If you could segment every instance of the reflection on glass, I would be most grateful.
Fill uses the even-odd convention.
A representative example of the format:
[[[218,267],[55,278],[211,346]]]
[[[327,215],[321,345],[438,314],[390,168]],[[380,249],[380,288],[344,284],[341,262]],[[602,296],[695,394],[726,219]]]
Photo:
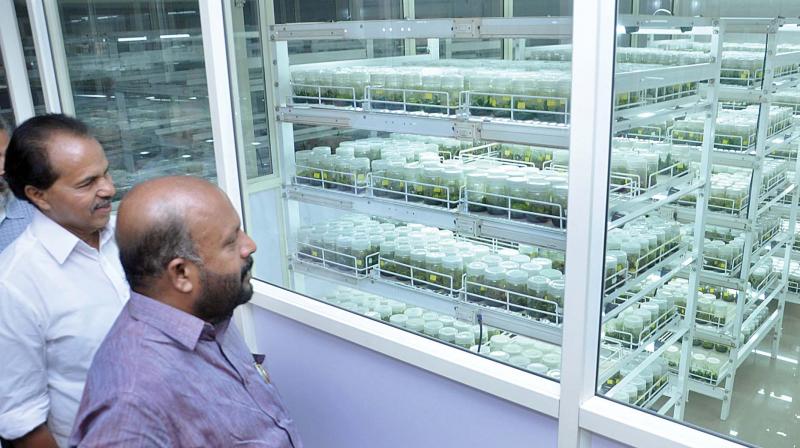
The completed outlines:
[[[352,20],[381,20],[402,18],[403,4],[402,0],[359,0],[343,3],[324,0],[277,0],[275,4],[275,21],[279,24],[286,23],[309,22],[343,21]]]
[[[276,88],[276,104],[285,107],[293,125],[282,125],[279,133],[284,221],[269,215],[264,205],[268,192],[250,192],[250,216],[265,216],[264,228],[284,228],[286,253],[261,255],[287,260],[286,287],[337,306],[552,379],[560,379],[567,210],[567,141],[570,107],[571,55],[555,60],[524,60],[528,52],[535,52],[536,42],[519,39],[492,39],[398,39],[392,33],[355,40],[306,38],[301,32],[285,43],[275,43],[275,52],[288,52],[289,64],[275,67],[279,76],[288,75],[291,85]],[[514,131],[496,141],[445,133],[436,128],[455,119],[510,126]],[[478,10],[452,12],[450,4],[417,3],[415,18],[470,15],[503,16],[502,2],[469,3]],[[547,147],[525,133],[530,127],[557,131],[566,138]],[[546,41],[565,45],[558,35]],[[269,245],[268,236],[258,242]]]
[[[778,357],[786,296],[783,291],[790,278],[783,266],[792,256],[785,231],[794,237],[796,216],[790,194],[797,180],[795,114],[797,89],[790,80],[796,78],[800,49],[790,30],[767,18],[748,28],[724,19],[722,29],[715,20],[619,15],[618,21],[609,186],[609,202],[598,392],[615,400],[759,445],[774,446],[785,442],[762,431],[785,418],[764,405],[765,420],[751,429],[738,426],[739,420],[753,418],[753,402],[760,386],[735,381],[744,376],[764,378],[765,383],[781,383],[781,373],[768,365],[747,362],[761,353]],[[642,2],[640,13],[652,14],[659,2]],[[783,433],[796,438],[793,426],[777,423]],[[706,9],[720,8],[711,1]]]
[[[123,194],[134,184],[146,178],[170,174],[189,174],[202,176],[214,180],[216,175],[198,3],[194,1],[133,1],[122,3],[115,1],[60,1],[59,10],[76,115],[87,122],[106,150],[119,195]]]
[[[233,33],[234,51],[236,63],[231,65],[232,69],[231,79],[237,92],[234,96],[237,100],[238,131],[237,140],[244,154],[245,173],[248,179],[271,174],[273,170],[270,149],[266,81],[264,67],[264,56],[262,52],[262,29],[258,20],[261,8],[267,7],[256,1],[231,5],[230,13],[234,29]]]
[[[0,55],[0,116],[12,127],[15,122],[7,80],[5,72],[5,68],[1,52]]]
[[[35,112],[37,115],[45,112],[44,95],[43,95],[41,79],[39,75],[38,66],[29,16],[28,15],[27,4],[25,0],[14,0],[14,5],[27,68],[29,81]]]

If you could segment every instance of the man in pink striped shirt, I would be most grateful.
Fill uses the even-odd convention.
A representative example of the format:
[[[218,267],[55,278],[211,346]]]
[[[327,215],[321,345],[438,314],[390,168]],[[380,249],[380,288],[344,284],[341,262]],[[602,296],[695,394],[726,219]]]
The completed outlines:
[[[117,223],[117,236],[123,268],[133,291],[130,299],[94,357],[69,446],[94,447],[116,446],[191,447],[262,446],[280,448],[302,448],[298,433],[262,363],[264,356],[252,355],[230,319],[235,308],[247,302],[252,295],[250,272],[255,244],[242,230],[238,215],[223,192],[207,181],[190,177],[168,177],[145,182],[129,192],[120,205]]]

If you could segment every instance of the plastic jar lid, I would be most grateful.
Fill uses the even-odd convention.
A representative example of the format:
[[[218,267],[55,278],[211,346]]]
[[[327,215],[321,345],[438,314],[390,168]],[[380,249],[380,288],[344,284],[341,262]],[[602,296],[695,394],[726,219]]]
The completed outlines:
[[[441,327],[438,331],[437,336],[441,339],[447,342],[454,342],[457,332],[456,328],[450,327]]]
[[[487,281],[498,281],[504,279],[506,270],[499,266],[488,266],[484,272],[484,276]]]
[[[404,312],[404,314],[408,315],[410,317],[415,318],[419,318],[423,315],[424,311],[422,308],[416,307],[410,307],[412,308],[407,308]]]
[[[506,271],[505,276],[507,282],[513,285],[525,285],[528,279],[528,275],[525,271],[517,269]]]
[[[548,370],[547,366],[541,363],[536,362],[529,364],[526,368],[526,369],[532,372],[537,374],[544,375],[546,374]]]
[[[531,348],[532,349],[529,349],[523,350],[522,355],[528,357],[531,361],[532,362],[538,362],[540,361],[544,354],[539,350]]]
[[[542,266],[538,264],[534,263],[524,263],[519,266],[519,269],[525,272],[530,277],[538,274],[542,270]]]
[[[540,271],[539,275],[544,277],[551,281],[555,280],[559,280],[563,278],[563,274],[559,270],[553,269],[542,269],[544,270]]]
[[[528,288],[535,290],[546,289],[549,284],[549,280],[545,277],[540,275],[536,275],[529,278],[527,282]]]
[[[471,276],[483,274],[488,267],[486,263],[479,261],[475,261],[467,264],[467,274]]]
[[[410,252],[411,259],[412,261],[418,264],[421,264],[425,262],[427,254],[428,254],[427,250],[423,249],[415,249]],[[399,253],[399,249],[398,247],[398,251]]]
[[[424,333],[431,336],[437,336],[440,329],[444,327],[443,323],[437,320],[431,320],[429,321],[425,321],[424,326]]]
[[[489,266],[491,267],[496,266],[498,266],[504,261],[502,257],[498,255],[485,255],[481,260]]]
[[[644,325],[644,321],[641,316],[633,314],[624,317],[623,321],[625,330],[634,331],[637,333],[643,329]]]
[[[503,350],[511,356],[517,355],[521,354],[523,350],[522,347],[512,341],[511,343],[505,345],[503,349]]]
[[[499,361],[506,361],[509,359],[509,355],[506,352],[502,351],[492,351],[489,353],[489,357]]]
[[[406,328],[413,331],[418,332],[422,332],[424,328],[425,322],[424,320],[418,317],[409,318],[406,323]]]
[[[430,312],[424,312],[421,317],[425,320],[428,321],[435,320],[439,320],[440,315],[438,313],[429,311]]]
[[[434,264],[441,265],[443,260],[445,256],[443,253],[439,252],[428,252],[425,257],[425,260],[426,264]]]
[[[392,314],[394,315],[390,316],[389,321],[394,324],[402,327],[406,327],[405,326],[409,318],[407,315],[401,314]]]
[[[552,369],[559,367],[561,362],[561,358],[560,354],[551,353],[543,355],[542,359],[543,363]]]
[[[475,335],[470,331],[458,331],[455,336],[455,341],[457,345],[470,345],[474,344],[475,340]]]
[[[498,350],[503,350],[506,345],[510,343],[510,339],[508,336],[500,334],[502,335],[496,335],[491,337],[490,341],[493,349]]]
[[[507,271],[512,270],[518,270],[519,268],[519,264],[509,261],[503,261],[503,262],[498,265]]]
[[[552,269],[552,260],[548,258],[541,257],[538,257],[531,259],[530,263],[535,263],[541,265],[543,270],[544,269]]]

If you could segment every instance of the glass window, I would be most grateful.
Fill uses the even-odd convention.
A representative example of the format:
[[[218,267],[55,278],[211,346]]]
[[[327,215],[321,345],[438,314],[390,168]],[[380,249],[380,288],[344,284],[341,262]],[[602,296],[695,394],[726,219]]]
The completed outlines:
[[[275,23],[320,22],[333,21],[395,19],[402,18],[402,10],[403,4],[401,0],[359,0],[351,1],[301,0],[280,0],[275,2]]]
[[[11,127],[15,122],[14,112],[13,111],[8,84],[5,72],[5,66],[2,57],[2,53],[0,53],[0,115]]]
[[[45,113],[45,106],[41,80],[38,69],[38,65],[30,21],[27,8],[27,4],[25,0],[15,0],[14,5],[27,68],[29,82],[35,111],[36,115]]]
[[[265,59],[263,53],[262,29],[259,19],[263,2],[252,1],[232,6],[230,13],[234,29],[232,54],[235,62],[230,64],[232,71],[231,80],[237,93],[233,97],[238,99],[236,106],[237,126],[237,140],[244,156],[246,178],[251,179],[273,173],[272,159],[270,153],[269,124],[268,120],[270,113],[268,106],[266,78],[264,69]]]
[[[58,5],[76,115],[88,123],[106,150],[119,197],[134,184],[146,178],[170,174],[193,174],[215,180],[216,175],[198,1],[142,1],[134,0],[129,2],[107,1],[59,1]]]
[[[793,378],[797,363],[796,320],[786,303],[793,298],[791,275],[796,214],[790,193],[797,183],[795,112],[799,90],[790,83],[800,61],[794,25],[781,27],[781,22],[764,19],[747,23],[706,18],[662,17],[672,2],[621,3],[618,18],[611,146],[603,308],[597,391],[608,398],[753,444],[780,447],[799,437],[794,418],[786,418],[796,389]],[[715,1],[703,6],[694,1],[692,11],[676,9],[675,14],[720,13]]]
[[[274,92],[279,113],[276,156],[281,175],[281,187],[245,186],[249,228],[259,246],[256,256],[256,277],[351,311],[558,381],[560,374],[560,348],[563,307],[568,182],[567,173],[571,67],[570,58],[525,60],[537,43],[523,39],[503,52],[504,39],[448,39],[417,35],[405,40],[402,30],[333,41],[304,34],[299,26],[276,27],[276,41],[271,43],[277,62],[272,75],[283,81]],[[474,12],[445,8],[429,17],[474,15],[503,16],[502,3],[468,3]],[[315,34],[328,27],[335,33],[360,32],[360,24],[337,22],[315,26]],[[554,28],[551,41],[569,43],[570,24],[565,31]],[[449,22],[432,20],[436,35],[451,31]],[[418,1],[416,18],[431,4]]]

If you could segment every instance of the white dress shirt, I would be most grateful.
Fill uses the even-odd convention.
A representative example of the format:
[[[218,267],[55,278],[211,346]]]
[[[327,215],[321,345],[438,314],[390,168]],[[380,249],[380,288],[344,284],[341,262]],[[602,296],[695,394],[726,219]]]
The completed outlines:
[[[85,380],[94,354],[129,297],[129,289],[121,266],[113,233],[113,221],[101,232],[99,252],[37,210],[29,227],[0,256],[0,360],[0,437],[11,439],[19,438],[46,421],[60,447],[66,446],[80,401]]]

